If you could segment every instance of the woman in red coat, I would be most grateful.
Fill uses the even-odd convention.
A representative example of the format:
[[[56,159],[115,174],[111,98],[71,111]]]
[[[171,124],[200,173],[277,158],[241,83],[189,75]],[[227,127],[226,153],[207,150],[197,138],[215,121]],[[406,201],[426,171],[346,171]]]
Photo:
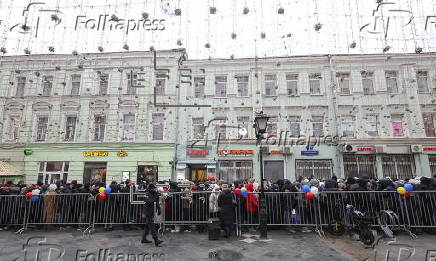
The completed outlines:
[[[246,198],[246,207],[247,215],[248,221],[247,219],[248,224],[259,224],[258,213],[259,206],[258,195],[254,193],[253,184],[248,184],[245,186],[248,192],[249,192]]]

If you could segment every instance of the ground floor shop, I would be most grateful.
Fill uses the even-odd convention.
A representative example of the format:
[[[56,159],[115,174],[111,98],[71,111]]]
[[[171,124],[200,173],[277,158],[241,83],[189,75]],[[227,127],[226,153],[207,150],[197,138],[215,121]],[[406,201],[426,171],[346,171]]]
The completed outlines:
[[[79,145],[75,144],[61,145],[39,145],[8,149],[0,149],[0,158],[8,157],[9,161],[13,162],[22,173],[24,182],[29,183],[35,183],[39,181],[45,183],[53,183],[60,180],[65,180],[68,182],[75,180],[80,183],[110,182],[115,181],[120,182],[128,179],[139,183],[151,181],[166,180],[171,179],[174,154],[174,147],[168,144],[130,145],[126,144],[102,145]]]

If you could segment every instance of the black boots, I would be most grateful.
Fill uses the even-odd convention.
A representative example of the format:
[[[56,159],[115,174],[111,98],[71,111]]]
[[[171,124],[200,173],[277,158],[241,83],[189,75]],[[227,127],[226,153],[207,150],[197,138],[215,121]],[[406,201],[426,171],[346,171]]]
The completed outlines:
[[[155,239],[154,242],[155,242],[155,246],[158,247],[160,244],[164,242],[164,241],[157,239]]]
[[[150,241],[144,238],[144,239],[141,240],[141,243],[152,243],[152,241]]]

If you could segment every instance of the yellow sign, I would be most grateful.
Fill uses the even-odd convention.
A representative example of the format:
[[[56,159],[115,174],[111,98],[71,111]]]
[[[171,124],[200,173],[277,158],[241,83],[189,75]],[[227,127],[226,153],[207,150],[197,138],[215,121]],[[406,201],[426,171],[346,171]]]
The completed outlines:
[[[88,152],[83,152],[83,156],[86,157],[106,157],[110,154],[108,152],[102,151],[86,151]]]
[[[122,150],[121,150],[117,152],[117,156],[120,157],[124,157],[128,156],[128,153]]]

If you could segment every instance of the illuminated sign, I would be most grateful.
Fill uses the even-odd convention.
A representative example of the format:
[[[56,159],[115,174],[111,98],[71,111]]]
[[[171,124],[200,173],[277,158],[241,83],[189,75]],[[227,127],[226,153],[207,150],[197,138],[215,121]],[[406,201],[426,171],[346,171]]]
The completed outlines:
[[[187,150],[186,153],[187,156],[194,157],[205,157],[209,155],[209,151],[207,150]]]
[[[88,152],[83,152],[83,156],[86,157],[106,157],[110,154],[108,152],[102,151],[86,151]]]
[[[283,154],[283,152],[279,150],[274,150],[270,151],[270,154]]]
[[[122,150],[121,150],[117,152],[117,156],[120,157],[124,157],[128,156],[128,153]]]
[[[422,149],[425,151],[436,151],[436,147],[426,147]]]
[[[249,155],[254,154],[254,150],[219,150],[218,149],[217,154],[222,155]]]
[[[375,149],[372,147],[359,147],[358,146],[357,151],[372,151]]]

